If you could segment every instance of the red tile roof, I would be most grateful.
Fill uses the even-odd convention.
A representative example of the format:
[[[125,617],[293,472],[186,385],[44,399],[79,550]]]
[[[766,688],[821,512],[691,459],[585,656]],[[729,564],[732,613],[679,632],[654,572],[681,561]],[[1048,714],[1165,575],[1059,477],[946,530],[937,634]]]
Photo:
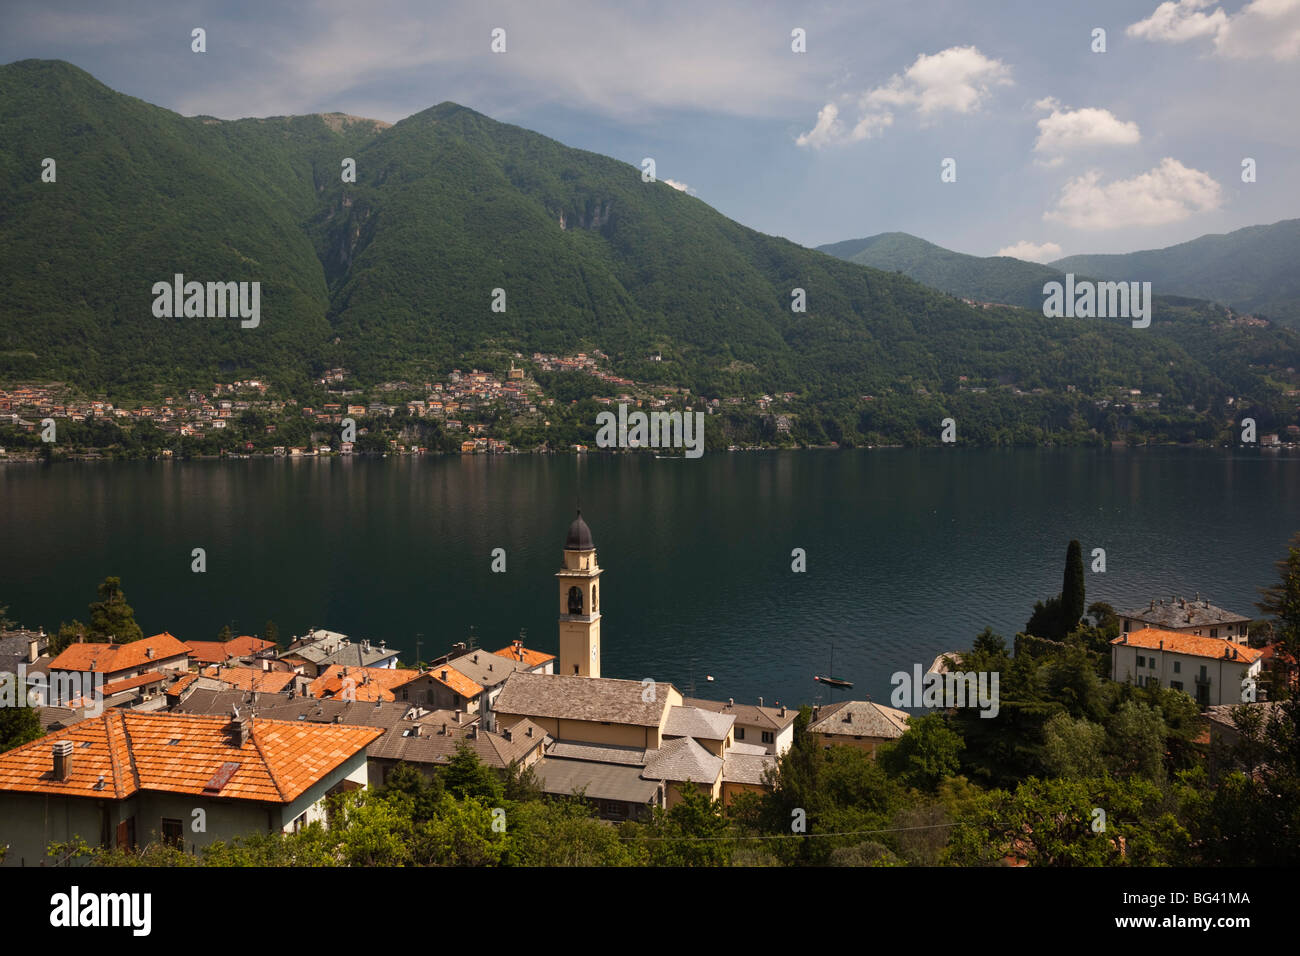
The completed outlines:
[[[71,645],[55,658],[49,665],[51,670],[104,673],[108,674],[158,663],[179,656],[188,656],[189,652],[187,646],[166,631],[157,635],[124,644],[79,643]],[[152,658],[147,652],[152,649]]]
[[[250,657],[261,651],[275,647],[272,642],[260,638],[244,635],[225,642],[211,641],[191,641],[185,642],[191,653],[192,659],[200,663],[222,663],[233,657]]]
[[[215,641],[188,641],[184,642],[189,649],[191,658],[194,662],[201,664],[218,663],[224,663],[228,656],[226,652],[224,643]]]
[[[238,766],[215,796],[285,804],[291,802],[333,770],[383,735],[383,728],[251,719],[251,737],[239,748],[229,732],[230,718],[158,713],[110,711],[0,755],[0,790],[89,797],[96,799],[125,799],[143,790],[199,796],[228,762]],[[70,778],[64,783],[53,779],[52,743],[63,740],[73,741]],[[102,774],[103,788],[95,787]]]
[[[102,693],[107,696],[153,683],[161,683],[170,679],[169,675],[161,672],[151,671],[136,676],[107,683],[102,687]]]
[[[308,695],[315,698],[344,698],[346,692],[351,691],[352,698],[357,701],[396,701],[393,689],[419,676],[419,672],[414,670],[336,665],[328,666],[308,687]]]
[[[483,687],[464,674],[449,665],[439,665],[432,668],[428,673],[435,680],[443,684],[464,698],[471,699],[482,693]],[[442,676],[444,671],[447,675],[445,680]]]
[[[201,669],[200,674],[205,677],[221,681],[235,688],[270,693],[276,693],[282,690],[295,679],[296,675],[292,672],[276,671],[264,671],[259,668],[243,666],[223,667],[219,668],[214,665]]]
[[[555,655],[545,653],[540,651],[529,649],[520,645],[513,645],[493,652],[495,655],[522,662],[531,669],[555,659]]]
[[[1234,660],[1249,665],[1260,659],[1262,651],[1226,640],[1152,628],[1144,628],[1113,639],[1111,646],[1122,646],[1126,644],[1148,650],[1159,650],[1206,658]]]
[[[198,674],[188,673],[181,676],[172,684],[166,688],[166,694],[169,696],[179,697],[189,685],[198,679]]]

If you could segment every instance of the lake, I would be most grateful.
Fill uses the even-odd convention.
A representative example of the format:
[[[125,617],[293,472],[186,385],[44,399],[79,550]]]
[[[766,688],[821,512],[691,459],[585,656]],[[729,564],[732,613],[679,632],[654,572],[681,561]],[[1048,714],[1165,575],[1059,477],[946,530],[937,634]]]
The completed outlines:
[[[1068,539],[1106,551],[1106,573],[1087,573],[1087,597],[1123,607],[1195,592],[1247,617],[1300,521],[1300,456],[1290,451],[941,449],[708,454],[697,460],[657,460],[648,456],[538,456],[0,465],[0,600],[23,625],[56,628],[61,621],[86,620],[99,581],[118,575],[145,634],[166,630],[185,640],[213,640],[224,623],[238,633],[257,633],[272,618],[283,641],[316,625],[400,648],[405,660],[435,657],[471,633],[490,650],[506,645],[525,628],[527,645],[554,653],[558,649],[556,580],[566,529],[580,500],[605,572],[602,582],[603,676],[672,681],[703,696],[796,703],[830,699],[811,675],[828,672],[833,645],[835,675],[857,683],[850,695],[888,702],[889,674],[969,644],[986,624],[1011,640],[1038,600],[1059,592]],[[206,549],[207,573],[190,571],[194,548]],[[791,572],[793,548],[806,550],[807,573]],[[506,573],[490,570],[496,547],[506,549]]]

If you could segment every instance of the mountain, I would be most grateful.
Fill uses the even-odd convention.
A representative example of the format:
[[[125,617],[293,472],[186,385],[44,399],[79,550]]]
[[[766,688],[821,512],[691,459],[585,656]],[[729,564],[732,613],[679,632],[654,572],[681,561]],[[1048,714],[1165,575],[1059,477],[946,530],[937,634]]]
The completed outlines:
[[[811,436],[852,442],[936,432],[938,420],[960,407],[970,435],[1033,435],[1091,424],[1096,409],[1084,397],[1130,387],[1163,394],[1162,433],[1210,435],[1230,396],[1281,411],[1288,367],[1300,367],[1300,338],[1275,328],[1244,327],[1208,303],[1168,299],[1151,331],[1121,321],[1044,318],[1040,284],[1034,310],[973,308],[897,273],[867,268],[746,228],[663,182],[644,183],[639,169],[445,102],[392,125],[335,114],[232,121],[182,116],[113,91],[69,63],[28,60],[0,67],[0,165],[11,187],[0,195],[0,381],[65,380],[89,390],[135,395],[258,374],[283,387],[301,387],[324,367],[345,366],[361,385],[402,378],[428,382],[456,365],[534,351],[604,350],[615,372],[637,380],[685,386],[706,397],[790,390],[808,404],[800,424]],[[262,282],[261,324],[252,330],[231,319],[154,317],[152,287],[177,273],[196,280]],[[1016,289],[1029,265],[1000,259],[1007,290]],[[42,158],[57,159],[57,182],[41,182]],[[1010,389],[1067,395],[1070,399],[1019,399]],[[356,182],[341,181],[343,160],[355,159]],[[585,378],[573,385],[579,398],[601,388]],[[806,292],[806,312],[790,308],[796,288]],[[985,396],[964,391],[976,383],[995,389]]]
[[[1060,279],[1065,273],[1111,281],[1150,281],[1156,294],[1209,300],[1295,328],[1300,328],[1300,272],[1293,267],[1300,255],[1300,220],[1287,220],[1269,225],[1248,227],[1225,235],[1208,235],[1169,248],[1118,255],[1077,255],[1042,265],[1008,257],[978,257],[954,252],[905,233],[895,232],[819,246],[819,251],[870,267],[900,272],[922,283],[962,297],[1041,309],[1044,282]]]
[[[1155,289],[1224,303],[1239,311],[1255,314],[1292,327],[1300,327],[1300,271],[1295,267],[1300,258],[1300,218],[1270,224],[1248,227],[1225,234],[1206,235],[1171,247],[1119,255],[1077,255],[1051,263],[1052,267],[1064,272],[1084,273],[1105,279],[1151,281]]]
[[[863,239],[850,240],[817,247],[818,251],[872,268],[901,273],[925,285],[962,297],[982,302],[1001,303],[1041,311],[1044,283],[1061,278],[1061,271],[1010,257],[980,257],[954,252],[906,233],[890,232]]]

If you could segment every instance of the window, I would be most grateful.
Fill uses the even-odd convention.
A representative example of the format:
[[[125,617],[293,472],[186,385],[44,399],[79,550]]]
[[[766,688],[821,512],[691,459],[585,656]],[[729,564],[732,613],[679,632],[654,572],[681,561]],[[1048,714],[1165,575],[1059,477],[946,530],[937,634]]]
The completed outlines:
[[[735,727],[735,739],[738,741],[743,741],[745,738],[745,732],[743,727]]]
[[[161,822],[162,839],[164,844],[179,849],[183,849],[183,822],[179,819],[163,818]]]
[[[1137,667],[1141,668],[1146,666],[1146,658],[1142,655],[1137,655]]]
[[[1181,673],[1181,662],[1176,660],[1173,664],[1173,669],[1174,673]]]
[[[763,731],[761,735],[763,744],[770,744],[774,742],[774,736],[772,732],[768,731]]]
[[[1170,681],[1170,688],[1177,691],[1183,691],[1183,685],[1181,681]]]
[[[1210,638],[1218,638],[1218,628],[1212,628],[1210,632]]]

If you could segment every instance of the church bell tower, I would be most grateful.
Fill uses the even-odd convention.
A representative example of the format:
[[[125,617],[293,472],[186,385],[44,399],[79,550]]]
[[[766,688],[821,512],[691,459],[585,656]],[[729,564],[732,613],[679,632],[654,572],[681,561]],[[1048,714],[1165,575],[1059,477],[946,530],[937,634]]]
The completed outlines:
[[[559,585],[559,674],[600,677],[600,627],[599,580],[602,572],[597,563],[592,535],[580,511],[569,527],[565,543],[563,568],[556,575]]]

